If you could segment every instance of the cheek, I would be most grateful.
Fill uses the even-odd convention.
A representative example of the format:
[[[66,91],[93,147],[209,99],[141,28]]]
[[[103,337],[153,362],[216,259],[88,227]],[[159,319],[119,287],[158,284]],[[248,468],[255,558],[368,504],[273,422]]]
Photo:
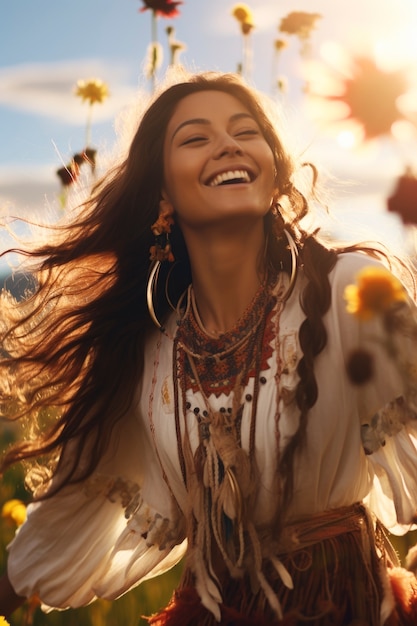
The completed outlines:
[[[196,192],[195,188],[191,185],[191,181],[185,177],[183,171],[176,174],[173,170],[166,179],[165,186],[165,191],[178,216],[183,213],[187,214],[191,206],[191,210],[195,210],[195,204]]]
[[[165,161],[164,166],[165,175],[167,180],[174,184],[179,180],[185,180],[197,176],[197,158],[190,155],[173,155],[169,160]]]

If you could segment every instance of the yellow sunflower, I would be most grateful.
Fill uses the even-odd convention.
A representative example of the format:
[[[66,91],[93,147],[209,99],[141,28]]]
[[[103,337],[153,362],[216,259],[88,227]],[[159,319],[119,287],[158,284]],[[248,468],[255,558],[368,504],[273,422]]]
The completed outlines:
[[[76,89],[75,93],[84,101],[88,101],[91,106],[95,103],[101,103],[107,98],[109,94],[108,85],[100,79],[91,79],[86,81],[84,80],[79,80],[76,85]]]
[[[357,283],[346,287],[344,293],[344,297],[347,303],[347,311],[364,320],[370,319],[376,315],[386,312],[392,305],[398,302],[403,302],[407,300],[407,294],[405,289],[401,282],[387,270],[379,267],[369,266],[361,270],[357,276]]]
[[[22,525],[26,519],[26,506],[21,500],[15,499],[8,500],[3,506],[1,514],[3,518],[12,521],[18,527]],[[0,626],[2,626],[1,621],[0,622]]]
[[[241,30],[244,35],[249,33],[255,26],[252,11],[246,4],[240,3],[234,6],[232,10],[232,14],[237,20],[240,24]]]

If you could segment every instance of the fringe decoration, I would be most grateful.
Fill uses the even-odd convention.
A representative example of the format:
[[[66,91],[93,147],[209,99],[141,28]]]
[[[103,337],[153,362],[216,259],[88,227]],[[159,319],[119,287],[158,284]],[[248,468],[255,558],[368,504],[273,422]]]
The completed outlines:
[[[217,568],[226,569],[232,578],[240,578],[249,571],[255,587],[263,587],[278,615],[282,615],[279,603],[262,572],[262,552],[259,538],[252,521],[256,481],[256,468],[254,450],[254,438],[260,371],[263,354],[263,343],[267,314],[271,312],[275,301],[267,290],[260,290],[257,304],[262,306],[263,314],[257,317],[255,326],[245,327],[243,337],[226,349],[222,355],[216,354],[216,359],[228,357],[232,359],[236,347],[245,351],[241,369],[237,370],[230,390],[233,398],[231,412],[213,410],[208,399],[207,390],[198,370],[205,358],[180,341],[181,329],[174,341],[174,383],[178,391],[175,405],[176,423],[184,419],[183,434],[179,456],[183,458],[184,479],[189,495],[190,510],[186,513],[187,525],[187,535],[189,548],[186,559],[186,566],[195,576],[194,585],[200,595],[202,604],[219,620],[222,597]],[[186,422],[186,392],[194,383],[197,387],[205,404],[205,410],[199,413],[199,445],[193,454]],[[244,404],[242,400],[243,391],[247,388],[249,372],[254,372],[250,426],[250,450],[241,449],[240,428]]]
[[[246,615],[234,608],[221,605],[221,616],[218,622],[214,621],[213,615],[207,612],[202,606],[197,591],[192,587],[187,587],[176,593],[167,608],[157,615],[147,618],[149,623],[153,626],[214,626],[220,623],[223,626],[297,626],[297,616],[288,616],[283,620],[271,619],[261,613],[250,615]]]
[[[375,536],[372,528],[367,527],[365,518],[365,524],[358,524],[356,528],[321,540],[299,550],[279,555],[279,561],[288,573],[294,584],[293,590],[286,585],[285,577],[279,574],[271,560],[264,559],[262,573],[266,586],[258,579],[259,587],[255,591],[250,572],[238,579],[232,579],[225,571],[218,581],[223,597],[219,615],[215,616],[203,606],[195,587],[195,578],[190,570],[185,572],[180,589],[176,591],[167,608],[148,620],[154,626],[234,626],[294,626],[306,623],[320,626],[417,626],[417,582],[413,575],[403,568],[391,565],[385,546],[386,538],[377,525]],[[382,601],[387,591],[384,585],[383,577],[388,581],[389,589],[395,602],[395,608],[386,619],[381,618]],[[283,610],[282,620],[277,617],[268,594],[268,587],[278,599]],[[368,544],[363,541],[365,533],[369,539]]]

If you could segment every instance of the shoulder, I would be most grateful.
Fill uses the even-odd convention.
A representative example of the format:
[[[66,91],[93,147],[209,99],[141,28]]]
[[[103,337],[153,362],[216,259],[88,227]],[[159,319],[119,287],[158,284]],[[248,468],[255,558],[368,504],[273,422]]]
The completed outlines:
[[[337,263],[336,263],[332,273],[340,278],[347,277],[353,277],[363,268],[367,266],[388,267],[382,261],[365,252],[357,251],[351,252],[342,252],[338,254]]]
[[[366,267],[376,267],[388,269],[386,265],[381,261],[370,255],[364,252],[357,251],[353,252],[344,252],[339,254],[335,265],[329,276],[330,283],[333,291],[343,291],[347,285],[355,282],[359,272]]]

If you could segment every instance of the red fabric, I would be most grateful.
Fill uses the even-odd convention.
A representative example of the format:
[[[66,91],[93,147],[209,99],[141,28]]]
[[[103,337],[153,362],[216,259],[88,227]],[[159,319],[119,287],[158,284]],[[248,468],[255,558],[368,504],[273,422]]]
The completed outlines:
[[[417,626],[417,581],[414,574],[400,567],[396,567],[389,570],[390,581],[396,604],[396,614],[399,626]]]
[[[163,611],[152,617],[148,618],[149,623],[154,626],[206,626],[218,624],[215,620],[213,615],[201,604],[200,599],[195,589],[187,587],[176,592],[170,604]],[[220,624],[223,626],[297,626],[297,616],[286,616],[284,620],[273,620],[258,613],[251,616],[244,615],[232,607],[227,607],[221,604],[221,620]]]
[[[391,586],[395,607],[383,626],[417,626],[417,580],[413,573],[391,563],[389,556],[392,551],[380,526],[375,527],[375,535],[366,515],[361,513],[349,515],[349,510],[343,510],[335,520],[330,514],[320,519],[309,519],[306,538],[313,541],[312,545],[305,545],[300,549],[280,554],[280,559],[292,578],[294,587],[290,589],[286,587],[270,561],[265,558],[263,573],[280,602],[284,618],[278,620],[261,587],[253,586],[254,581],[247,573],[241,578],[233,578],[225,571],[217,573],[224,604],[220,605],[221,617],[220,626],[294,626],[308,622],[316,626],[381,626],[380,617],[381,604],[387,592],[386,585]],[[194,577],[190,570],[186,568],[179,588],[166,608],[148,620],[152,626],[217,626],[216,617],[202,605],[196,589]],[[373,539],[370,551],[364,549],[363,534],[367,529]],[[302,540],[307,529],[298,524],[298,535]],[[381,581],[381,570],[387,566],[387,578]],[[354,522],[362,519],[364,527]]]

